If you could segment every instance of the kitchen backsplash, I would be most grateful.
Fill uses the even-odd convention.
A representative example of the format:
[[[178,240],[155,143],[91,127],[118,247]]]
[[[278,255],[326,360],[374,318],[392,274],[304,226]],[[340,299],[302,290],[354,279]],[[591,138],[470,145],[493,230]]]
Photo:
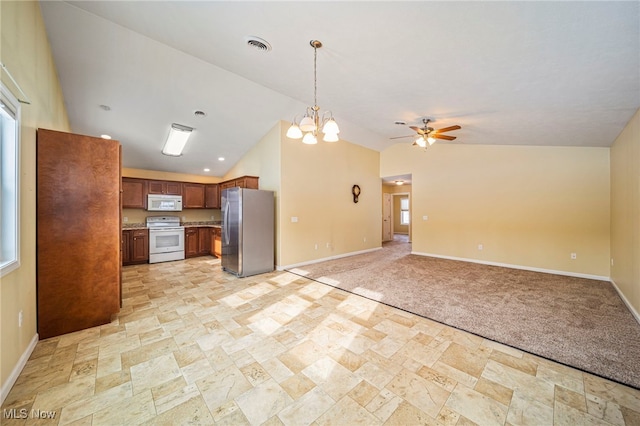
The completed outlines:
[[[129,227],[129,224],[145,224],[147,216],[179,216],[182,223],[186,223],[195,222],[193,223],[212,222],[217,222],[221,221],[221,211],[218,209],[188,209],[178,212],[151,212],[139,209],[122,209],[122,219],[123,227]]]

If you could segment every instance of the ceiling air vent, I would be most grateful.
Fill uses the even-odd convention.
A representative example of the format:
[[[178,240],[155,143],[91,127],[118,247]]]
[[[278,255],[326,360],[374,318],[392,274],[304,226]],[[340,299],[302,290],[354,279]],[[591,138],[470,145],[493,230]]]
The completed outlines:
[[[252,36],[247,36],[245,38],[247,46],[248,46],[257,50],[265,52],[271,51],[272,49],[271,45],[265,40],[258,37]]]

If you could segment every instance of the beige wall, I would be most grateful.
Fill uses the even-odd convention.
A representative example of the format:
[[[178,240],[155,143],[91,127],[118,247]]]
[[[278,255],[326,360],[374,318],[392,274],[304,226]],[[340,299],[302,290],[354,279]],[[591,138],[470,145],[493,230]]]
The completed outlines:
[[[36,333],[36,236],[35,167],[36,161],[35,150],[36,128],[70,131],[63,99],[38,3],[29,1],[17,2],[1,1],[0,5],[1,33],[0,57],[31,102],[30,106],[23,104],[21,109],[20,170],[20,268],[2,278],[0,285],[0,346],[1,380],[4,392],[9,379]],[[3,71],[2,80],[12,91],[14,86]],[[18,313],[23,311],[24,319],[22,327],[18,328]]]
[[[466,145],[435,144],[423,155],[417,155],[411,144],[396,144],[381,153],[381,177],[412,173],[412,247],[414,252],[601,277],[609,277],[609,148]],[[577,253],[577,260],[570,259],[571,252]]]
[[[129,168],[122,167],[122,177],[141,178],[146,179],[163,180],[198,183],[217,183],[223,180],[218,177],[198,175],[167,172],[152,170]]]
[[[260,176],[260,189],[276,191],[276,264],[281,267],[380,247],[381,188],[379,173],[379,153],[347,142],[343,140],[335,144],[320,142],[316,145],[309,146],[287,138],[286,133],[289,123],[279,122],[262,139],[224,178],[228,179],[244,175]],[[351,188],[357,183],[363,191],[358,203],[353,203]],[[292,222],[291,217],[298,217],[298,222]]]
[[[611,278],[637,313],[640,312],[640,111],[639,109],[615,141],[611,149],[611,257],[613,261],[611,268]]]
[[[337,143],[320,142],[316,145],[308,146],[297,140],[289,139],[282,135],[282,182],[280,223],[281,229],[281,265],[290,265],[381,247],[381,183],[379,171],[380,153],[342,140]],[[354,184],[360,185],[361,193],[358,203],[354,203],[351,191]],[[298,222],[292,222],[291,217],[298,217]]]

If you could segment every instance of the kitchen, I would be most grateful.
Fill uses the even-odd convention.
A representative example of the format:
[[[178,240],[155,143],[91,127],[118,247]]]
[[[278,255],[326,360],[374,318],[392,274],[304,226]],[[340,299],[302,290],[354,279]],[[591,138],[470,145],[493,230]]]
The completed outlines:
[[[274,191],[259,190],[259,177],[244,176],[219,182],[195,182],[188,176],[170,176],[181,180],[122,176],[121,159],[121,146],[119,141],[44,129],[37,129],[37,211],[38,329],[41,336],[47,338],[108,323],[122,305],[122,265],[178,261],[197,256],[214,256],[220,258],[222,270],[240,277],[273,271],[275,263],[274,250]],[[254,204],[252,200],[259,196],[262,202]]]
[[[222,257],[221,228],[222,224],[221,209],[222,190],[234,187],[259,189],[259,177],[245,176],[230,180],[214,183],[208,182],[206,177],[191,175],[182,175],[164,172],[153,172],[130,169],[123,169],[123,175],[134,176],[156,176],[155,178],[129,177],[122,177],[122,214],[123,234],[122,243],[123,265],[176,260],[206,255],[210,255],[218,258]],[[167,228],[183,235],[173,248],[166,247],[160,251],[166,254],[158,256],[158,246],[154,233],[162,232],[167,233]],[[153,207],[151,200],[158,203]],[[154,259],[154,249],[157,253]]]

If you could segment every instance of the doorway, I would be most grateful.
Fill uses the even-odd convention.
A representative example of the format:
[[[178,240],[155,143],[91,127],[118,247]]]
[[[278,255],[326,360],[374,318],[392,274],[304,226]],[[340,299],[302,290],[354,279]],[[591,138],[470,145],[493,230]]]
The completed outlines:
[[[410,192],[392,193],[392,215],[391,224],[393,239],[394,241],[399,240],[397,241],[411,242],[411,211]]]
[[[382,242],[386,243],[394,241],[410,243],[411,241],[411,175],[407,174],[382,178]]]

